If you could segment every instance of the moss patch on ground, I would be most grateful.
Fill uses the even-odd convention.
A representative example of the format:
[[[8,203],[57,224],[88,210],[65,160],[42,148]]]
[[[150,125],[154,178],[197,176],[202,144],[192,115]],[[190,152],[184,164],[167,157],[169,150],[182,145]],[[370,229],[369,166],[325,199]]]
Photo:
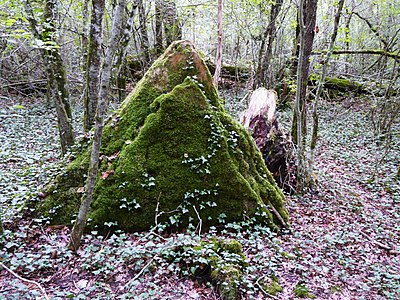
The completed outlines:
[[[225,112],[212,82],[212,78],[203,61],[188,41],[174,42],[153,65],[124,102],[120,111],[111,117],[105,128],[101,156],[101,165],[90,216],[90,226],[102,229],[105,223],[112,223],[131,232],[149,229],[157,223],[165,223],[173,229],[183,228],[193,224],[206,227],[253,217],[275,228],[288,221],[288,215],[284,205],[284,197],[271,176],[254,142],[246,130]],[[78,209],[83,190],[89,155],[89,146],[83,149],[58,177],[51,183],[47,198],[38,205],[39,211],[52,218],[53,223],[69,223]]]
[[[249,266],[241,244],[236,240],[229,240],[213,239],[202,241],[197,245],[192,245],[178,246],[171,249],[167,249],[164,253],[164,257],[172,263],[179,266],[182,273],[189,273],[196,279],[202,281],[209,281],[215,286],[222,300],[234,300],[240,298],[239,290],[245,268]]]

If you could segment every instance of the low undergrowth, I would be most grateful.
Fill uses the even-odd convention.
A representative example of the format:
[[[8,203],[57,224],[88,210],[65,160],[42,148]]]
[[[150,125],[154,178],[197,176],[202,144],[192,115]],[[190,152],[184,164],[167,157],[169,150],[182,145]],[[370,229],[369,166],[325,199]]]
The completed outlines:
[[[265,227],[253,224],[251,219],[239,223],[222,225],[200,233],[196,223],[190,231],[178,234],[169,234],[158,228],[143,233],[129,234],[111,230],[102,235],[94,231],[85,235],[83,247],[75,254],[66,249],[70,228],[62,226],[46,226],[46,220],[24,218],[24,202],[34,197],[57,167],[58,146],[54,113],[40,103],[2,98],[0,104],[0,142],[2,146],[0,161],[1,216],[6,230],[0,239],[0,298],[13,299],[30,299],[47,297],[53,299],[216,299],[232,297],[247,299],[293,299],[305,297],[319,299],[400,299],[400,226],[400,182],[396,176],[400,150],[399,124],[394,125],[392,139],[385,144],[376,140],[367,107],[358,101],[350,100],[340,103],[324,103],[321,109],[321,129],[315,174],[317,186],[303,195],[288,196],[287,203],[291,218],[291,229],[277,234]],[[224,293],[224,287],[229,285],[234,294]]]

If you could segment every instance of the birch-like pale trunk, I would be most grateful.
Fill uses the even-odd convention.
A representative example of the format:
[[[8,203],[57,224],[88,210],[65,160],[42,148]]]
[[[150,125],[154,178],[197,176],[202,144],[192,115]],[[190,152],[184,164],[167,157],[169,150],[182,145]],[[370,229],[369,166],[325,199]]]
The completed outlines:
[[[126,5],[126,0],[119,0],[117,4],[112,26],[112,30],[101,72],[101,77],[99,93],[99,100],[95,120],[95,124],[93,142],[91,150],[90,162],[88,172],[88,177],[85,188],[85,192],[83,196],[77,219],[72,229],[69,248],[75,251],[80,247],[83,231],[87,220],[87,216],[93,199],[93,195],[98,172],[99,162],[99,156],[103,132],[108,105],[108,96],[110,88],[110,82],[113,64],[113,60],[115,53],[119,46],[122,33],[122,18]]]
[[[223,47],[222,41],[223,35],[222,26],[223,6],[223,2],[222,0],[218,0],[218,8],[217,25],[218,29],[217,48],[216,55],[215,68],[215,72],[213,78],[213,82],[215,87],[218,89],[218,85],[221,73],[222,65],[222,45]]]
[[[105,7],[105,0],[92,0],[92,8],[90,26],[87,53],[86,72],[85,83],[84,106],[83,128],[84,132],[88,132],[93,127],[95,120],[95,116],[98,103],[99,89],[99,82],[101,63],[101,55],[102,51],[101,47],[102,43],[102,25]]]
[[[328,51],[323,62],[322,72],[319,80],[315,98],[313,105],[313,128],[310,146],[310,153],[309,168],[308,172],[311,174],[313,171],[315,159],[315,151],[317,142],[319,122],[318,110],[318,106],[325,80],[328,64],[331,56],[332,56],[338,32],[340,19],[344,4],[344,0],[339,0],[337,10],[334,19],[334,24],[333,33],[332,33],[329,46]]]

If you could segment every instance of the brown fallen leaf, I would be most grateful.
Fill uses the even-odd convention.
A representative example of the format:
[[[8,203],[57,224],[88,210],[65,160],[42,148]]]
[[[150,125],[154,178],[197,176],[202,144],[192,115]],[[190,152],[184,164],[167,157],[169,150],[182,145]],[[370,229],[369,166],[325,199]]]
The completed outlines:
[[[104,180],[108,178],[109,175],[114,174],[114,170],[107,170],[109,171],[102,172],[101,178]]]

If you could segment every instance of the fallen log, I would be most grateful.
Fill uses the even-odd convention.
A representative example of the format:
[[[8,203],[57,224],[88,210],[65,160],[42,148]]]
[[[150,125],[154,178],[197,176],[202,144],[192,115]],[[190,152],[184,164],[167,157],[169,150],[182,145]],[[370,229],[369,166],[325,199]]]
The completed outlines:
[[[372,55],[379,55],[389,57],[394,59],[399,62],[400,58],[400,53],[398,52],[389,52],[382,49],[372,49],[352,50],[346,50],[342,49],[344,50],[334,50],[331,54],[342,55],[346,54],[351,55],[361,55],[365,54]],[[315,51],[311,54],[313,55],[318,55],[327,53],[327,50],[324,50],[320,51]]]
[[[342,92],[353,92],[359,94],[367,93],[368,91],[367,86],[363,84],[357,82],[346,78],[332,77],[325,77],[325,81],[323,87],[324,89],[335,90]],[[311,74],[309,78],[308,86],[317,86],[317,84],[319,76],[315,74]]]
[[[226,63],[222,65],[221,74],[222,79],[230,80],[234,80],[240,82],[244,82],[250,79],[251,73],[251,68],[246,66],[242,66],[232,65]],[[215,72],[215,63],[210,59],[206,59],[205,61],[207,66],[212,74]]]

